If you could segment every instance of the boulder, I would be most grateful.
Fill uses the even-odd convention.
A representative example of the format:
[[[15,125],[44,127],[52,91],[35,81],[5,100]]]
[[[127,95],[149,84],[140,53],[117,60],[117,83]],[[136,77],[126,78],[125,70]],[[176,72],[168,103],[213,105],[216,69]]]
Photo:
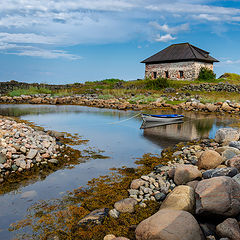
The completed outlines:
[[[208,111],[213,112],[215,112],[218,108],[219,107],[215,105],[210,103],[206,103],[206,105],[205,105]]]
[[[222,128],[220,129],[216,132],[215,139],[216,142],[221,143],[229,142],[234,141],[238,141],[240,136],[240,134],[238,130],[231,128]]]
[[[103,239],[104,240],[112,240],[116,238],[116,236],[112,234],[110,234],[106,235]]]
[[[177,185],[185,184],[190,181],[201,178],[202,177],[202,173],[200,172],[196,166],[192,165],[186,165],[183,164],[179,165],[175,168],[174,181]]]
[[[225,216],[229,217],[237,215],[240,211],[239,204],[240,206],[240,185],[236,181],[229,177],[223,176],[219,176],[221,177],[216,177],[208,179],[203,180],[199,182],[195,190],[196,196],[195,194],[196,200],[196,214],[203,215],[210,215]]]
[[[235,156],[240,154],[240,150],[237,149],[232,147],[228,147],[223,153],[222,151],[222,156],[224,160],[225,161],[230,159],[234,157],[235,157]]]
[[[240,186],[240,173],[236,175],[231,179],[234,179]]]
[[[105,217],[108,216],[109,209],[107,208],[101,208],[103,209],[98,209],[93,211],[80,220],[78,223],[80,225],[92,224],[97,225],[101,224]]]
[[[132,189],[138,189],[141,187],[139,186],[143,186],[145,183],[145,181],[141,179],[136,179],[132,181],[130,187]]]
[[[222,163],[223,161],[223,160],[219,153],[215,151],[211,150],[206,150],[201,154],[199,159],[198,162],[198,168],[201,169],[211,169],[216,167]]]
[[[139,224],[136,229],[136,240],[154,240],[152,239],[160,240],[177,240],[181,239],[188,240],[204,240],[203,235],[199,225],[193,215],[188,212],[180,210],[166,209],[162,209],[150,217],[146,219]]]
[[[236,219],[232,218],[228,218],[223,222],[219,224],[216,226],[216,230],[217,234],[221,237],[226,237],[230,239],[231,240],[235,240],[240,239],[240,230],[239,225]]]
[[[117,237],[117,238],[112,239],[114,240],[131,240],[129,238],[121,237]]]
[[[226,165],[230,167],[234,167],[237,168],[240,172],[240,155],[237,155],[232,158],[228,160],[227,160],[226,164],[228,164]]]
[[[167,208],[179,210],[184,210],[192,213],[194,212],[195,202],[194,190],[191,187],[183,185],[182,185],[175,187],[173,191],[168,194],[166,198],[163,202],[160,208],[161,209],[165,209]]]
[[[221,108],[223,108],[221,109],[225,111],[229,111],[233,110],[233,108],[229,106],[230,105],[226,102],[223,103]]]
[[[227,167],[229,168],[220,168],[212,169],[205,171],[202,175],[204,179],[206,179],[214,177],[223,176],[227,176],[232,177],[238,174],[239,172],[237,168],[231,167]]]
[[[231,141],[229,144],[230,147],[236,148],[240,150],[240,141]]]
[[[134,208],[137,203],[137,200],[136,200],[132,198],[127,198],[122,200],[121,200],[117,202],[114,205],[114,207],[118,212],[123,213],[127,213],[125,212],[132,213],[134,212]]]

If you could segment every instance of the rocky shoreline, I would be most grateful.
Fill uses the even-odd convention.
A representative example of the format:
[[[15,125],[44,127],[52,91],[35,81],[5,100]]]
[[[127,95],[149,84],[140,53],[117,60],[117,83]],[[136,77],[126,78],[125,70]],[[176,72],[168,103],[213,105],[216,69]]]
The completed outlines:
[[[163,98],[158,98],[155,102],[151,102],[147,104],[135,103],[130,103],[129,100],[122,98],[116,98],[104,100],[105,99],[99,99],[98,95],[94,94],[87,94],[70,96],[60,97],[54,97],[50,95],[46,94],[38,94],[36,95],[25,95],[12,97],[8,96],[0,96],[0,104],[32,104],[69,105],[74,105],[89,106],[93,107],[114,109],[125,110],[133,110],[156,109],[162,109],[169,108],[173,110],[178,110],[195,111],[217,113],[223,114],[224,113],[238,114],[240,111],[240,103],[234,102],[227,100],[225,102],[207,103],[202,103],[197,99],[191,98],[186,101],[176,105],[167,103]],[[183,98],[176,98],[174,97],[169,99],[171,101],[177,101]]]
[[[28,171],[35,167],[39,168],[50,164],[57,165],[58,163],[58,158],[61,154],[61,151],[65,146],[59,142],[57,138],[64,135],[61,133],[50,131],[47,132],[42,130],[37,130],[27,124],[23,122],[18,122],[12,119],[0,116],[0,182],[2,183],[14,174],[24,174],[25,171]]]
[[[172,152],[172,160],[168,162],[166,166],[162,165],[158,165],[150,173],[132,181],[129,187],[129,197],[119,201],[114,204],[114,208],[110,210],[105,208],[95,210],[79,221],[79,224],[101,224],[105,216],[109,216],[112,218],[119,218],[120,214],[129,213],[134,217],[135,207],[138,205],[145,208],[150,200],[159,202],[159,211],[150,217],[141,222],[138,226],[135,226],[135,236],[137,240],[150,240],[154,239],[171,240],[176,240],[180,239],[189,240],[236,240],[240,239],[240,160],[240,134],[239,130],[228,128],[218,129],[214,140],[206,139],[196,143],[185,146],[179,151]],[[110,233],[104,237],[104,240],[130,240],[125,237],[115,236]]]

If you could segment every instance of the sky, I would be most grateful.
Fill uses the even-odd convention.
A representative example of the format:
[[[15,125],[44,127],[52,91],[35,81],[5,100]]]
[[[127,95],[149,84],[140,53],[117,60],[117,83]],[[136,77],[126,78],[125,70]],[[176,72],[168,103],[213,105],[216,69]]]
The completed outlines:
[[[225,72],[240,73],[240,0],[224,0],[220,1],[212,0],[73,0],[6,0],[0,2],[0,81],[14,80],[28,82],[61,84],[101,80],[108,78],[117,78],[125,80],[132,80],[144,77],[144,64],[140,63],[144,59],[158,52],[171,44],[188,42],[207,51],[221,63],[214,63],[214,70],[218,77]]]

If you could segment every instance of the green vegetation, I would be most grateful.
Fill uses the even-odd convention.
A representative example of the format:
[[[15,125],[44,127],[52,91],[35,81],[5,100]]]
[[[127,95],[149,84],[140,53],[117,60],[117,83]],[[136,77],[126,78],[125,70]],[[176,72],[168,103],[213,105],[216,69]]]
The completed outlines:
[[[15,96],[27,95],[42,94],[50,94],[53,92],[49,89],[45,88],[41,87],[42,88],[32,87],[28,88],[30,89],[16,89],[8,93],[8,95],[12,97]]]
[[[214,82],[214,81],[216,78],[216,74],[211,70],[207,68],[202,67],[200,70],[198,78],[199,81],[210,82]]]
[[[169,80],[165,78],[150,79],[148,78],[144,81],[146,81],[146,89],[157,90],[163,89],[169,87]]]
[[[153,96],[138,95],[131,97],[128,101],[132,104],[145,104],[156,101],[157,99],[157,98]]]

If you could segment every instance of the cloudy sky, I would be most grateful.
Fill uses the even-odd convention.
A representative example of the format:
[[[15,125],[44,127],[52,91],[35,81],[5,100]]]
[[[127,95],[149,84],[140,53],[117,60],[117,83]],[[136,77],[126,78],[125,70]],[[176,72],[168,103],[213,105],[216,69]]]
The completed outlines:
[[[240,74],[240,0],[233,1],[227,0],[218,1],[213,0],[106,0],[8,0],[0,2],[0,81],[7,81],[13,79],[19,81],[47,83],[69,83],[99,80],[113,77],[128,80],[144,77],[144,65],[139,62],[173,43],[189,42],[194,45],[210,52],[211,55],[222,62],[215,64],[215,72],[219,75],[225,72],[235,72]]]

